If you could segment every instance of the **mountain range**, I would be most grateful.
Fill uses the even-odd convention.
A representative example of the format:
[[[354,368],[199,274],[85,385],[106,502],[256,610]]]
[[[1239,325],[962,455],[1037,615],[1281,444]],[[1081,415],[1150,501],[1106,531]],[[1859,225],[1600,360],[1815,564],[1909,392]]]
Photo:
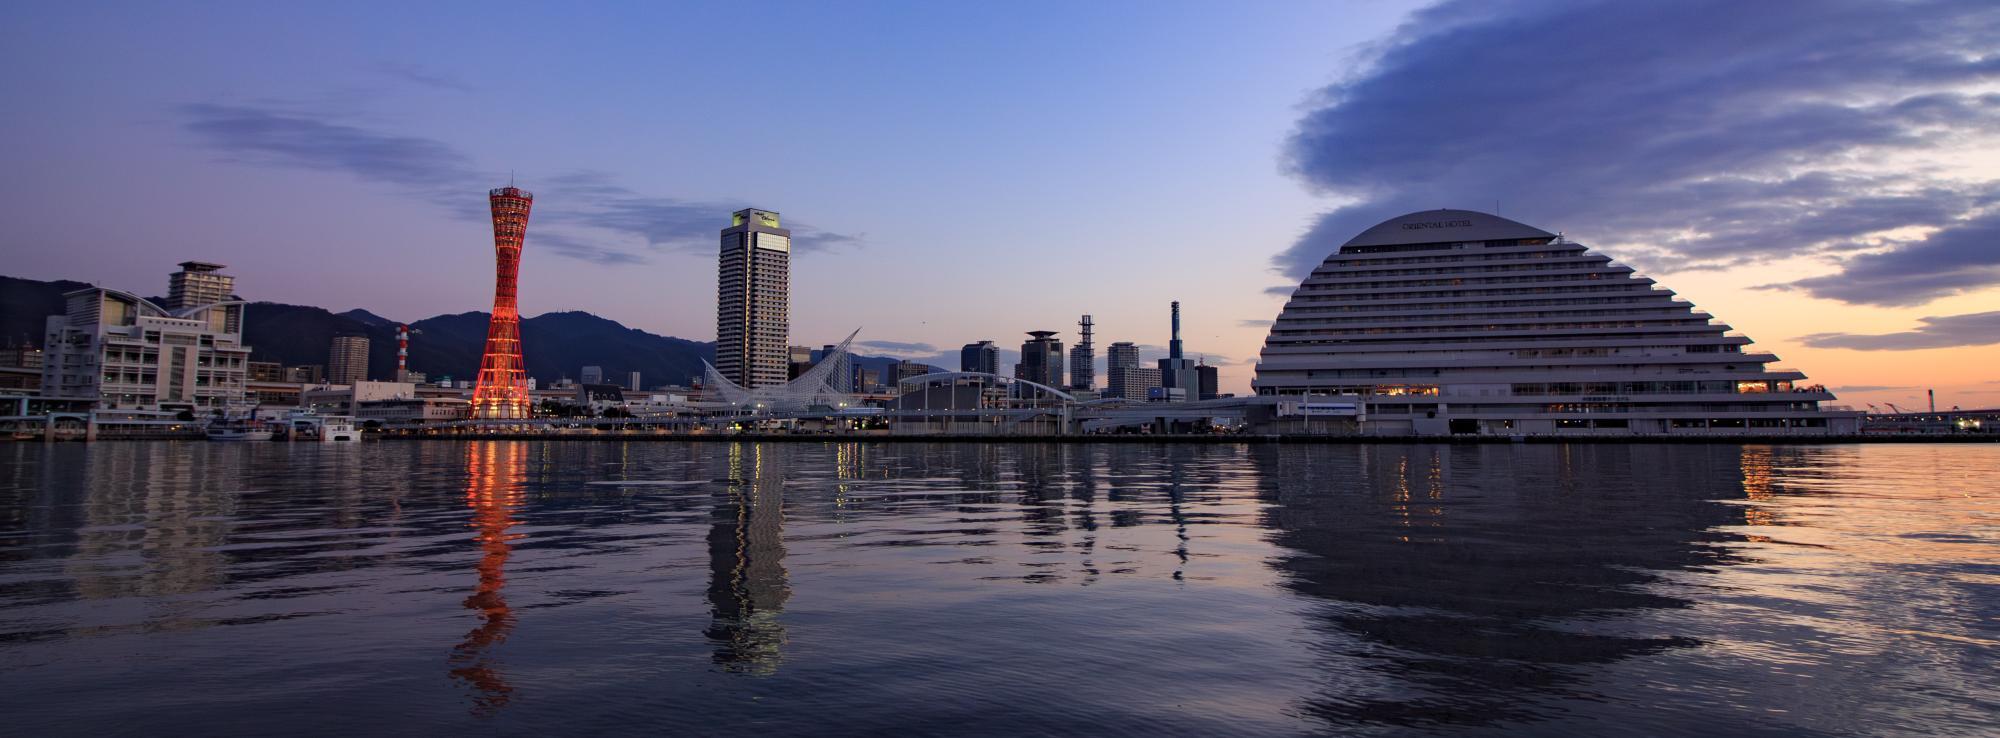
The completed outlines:
[[[577,378],[583,366],[601,366],[608,382],[622,384],[630,371],[640,372],[644,385],[685,384],[702,373],[702,361],[713,361],[714,343],[651,334],[587,312],[567,310],[522,319],[521,332],[528,374],[545,383],[562,377]],[[245,308],[244,342],[252,348],[252,360],[294,365],[325,364],[334,335],[364,335],[370,339],[369,372],[373,378],[393,377],[396,363],[396,321],[359,309],[336,313],[318,307],[254,301]],[[433,378],[472,379],[477,373],[489,321],[488,312],[468,312],[425,318],[407,323],[411,330],[409,368]],[[68,280],[42,281],[0,276],[0,343],[40,343],[46,316],[64,312],[62,293],[92,286]],[[878,369],[896,360],[888,357],[855,356],[854,363]]]

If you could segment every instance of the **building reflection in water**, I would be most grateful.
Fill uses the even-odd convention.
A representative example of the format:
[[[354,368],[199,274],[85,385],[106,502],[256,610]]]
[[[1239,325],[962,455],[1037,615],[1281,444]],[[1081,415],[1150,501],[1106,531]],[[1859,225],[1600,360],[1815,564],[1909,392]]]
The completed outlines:
[[[1274,562],[1290,589],[1324,603],[1312,621],[1324,634],[1326,652],[1350,655],[1361,670],[1330,681],[1302,710],[1333,725],[1490,725],[1531,717],[1535,699],[1588,698],[1588,668],[1699,644],[1690,638],[1664,636],[1641,625],[1647,612],[1691,606],[1655,587],[1671,573],[1734,563],[1717,530],[1741,519],[1726,501],[1745,497],[1741,479],[1711,471],[1738,465],[1736,447],[1379,446],[1317,449],[1271,446],[1254,449],[1272,542],[1291,551]]]
[[[774,674],[781,662],[786,632],[780,616],[790,594],[784,560],[784,456],[793,450],[782,444],[731,444],[728,449],[729,485],[713,510],[707,539],[711,572],[707,595],[713,621],[704,633],[715,646],[713,662],[728,671],[755,674]]]
[[[478,579],[475,591],[462,602],[464,607],[477,613],[481,621],[453,650],[449,660],[451,678],[471,688],[474,714],[489,714],[506,706],[514,693],[492,650],[506,640],[516,620],[504,597],[505,568],[518,534],[507,533],[518,521],[515,516],[522,505],[527,446],[519,442],[479,442],[466,446],[467,486],[465,496],[481,554],[477,567]]]

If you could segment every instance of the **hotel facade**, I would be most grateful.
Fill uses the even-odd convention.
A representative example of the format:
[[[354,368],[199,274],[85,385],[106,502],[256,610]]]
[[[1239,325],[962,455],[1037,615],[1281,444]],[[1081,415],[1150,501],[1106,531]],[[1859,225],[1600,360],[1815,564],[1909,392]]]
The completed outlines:
[[[1497,216],[1463,209],[1404,214],[1367,229],[1339,248],[1303,281],[1276,319],[1260,356],[1252,386],[1259,395],[1298,396],[1359,395],[1368,433],[1386,435],[1499,434],[1812,434],[1857,432],[1860,413],[1822,408],[1835,397],[1794,369],[1770,366],[1779,359],[1655,281],[1561,236]]]

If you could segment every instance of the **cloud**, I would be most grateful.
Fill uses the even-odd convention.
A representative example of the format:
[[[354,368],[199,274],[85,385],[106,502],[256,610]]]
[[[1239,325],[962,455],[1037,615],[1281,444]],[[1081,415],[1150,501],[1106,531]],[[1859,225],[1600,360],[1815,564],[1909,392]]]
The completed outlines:
[[[543,229],[530,235],[530,240],[535,247],[551,251],[559,255],[609,266],[642,264],[648,262],[644,257],[614,248],[608,248],[558,232],[550,232]]]
[[[443,142],[420,137],[386,134],[355,126],[330,122],[322,115],[278,109],[202,103],[182,106],[186,129],[195,134],[207,146],[253,164],[343,172],[368,180],[427,190],[448,187],[479,178],[467,157]]]
[[[413,84],[434,89],[456,92],[477,92],[477,87],[446,74],[418,65],[394,62],[384,62],[376,65],[376,69],[383,74]]]
[[[1860,350],[1909,350],[1982,345],[2000,343],[2000,311],[1959,315],[1923,317],[1919,320],[1920,326],[1911,331],[1883,334],[1820,333],[1803,336],[1801,340],[1808,346],[1819,348],[1840,348]]]
[[[1864,393],[1897,390],[1903,390],[1914,389],[1910,386],[1859,385],[1846,385],[1829,388],[1834,392],[1843,393]]]
[[[579,204],[550,215],[564,224],[605,230],[642,243],[649,250],[708,254],[717,248],[720,228],[727,226],[729,214],[749,206],[717,201],[694,201],[645,196],[617,183],[612,177],[600,172],[577,172],[548,178],[544,190],[564,195]],[[804,254],[830,252],[863,246],[864,236],[831,232],[787,218],[794,253]]]
[[[1889,246],[1869,267],[1893,264],[1921,273],[1920,241],[1886,242],[1885,231],[1953,227],[2000,202],[2000,184],[1923,164],[1994,146],[2000,126],[2000,96],[1986,91],[2000,71],[1990,40],[2000,33],[2000,7],[1987,0],[1691,1],[1672,3],[1451,0],[1418,12],[1353,75],[1316,93],[1284,150],[1286,168],[1313,190],[1343,199],[1272,262],[1276,271],[1300,279],[1346,240],[1368,226],[1406,212],[1443,207],[1498,208],[1500,214],[1565,232],[1650,268],[1678,270],[1735,266],[1795,255],[1837,255]],[[1971,268],[1932,279],[1910,277],[1908,301],[2000,281],[2000,274]],[[1873,291],[1844,295],[1879,302],[1890,298]]]
[[[1815,296],[1852,303],[1896,306],[1921,304],[1933,299],[2000,283],[2000,209],[1983,216],[1950,226],[1890,251],[1857,255],[1842,261],[1840,273],[1805,279],[1773,287],[1804,290]]]
[[[385,132],[338,121],[336,114],[274,106],[198,103],[179,107],[184,126],[204,146],[245,164],[344,173],[368,182],[385,184],[448,209],[463,219],[485,221],[489,216],[483,194],[498,176],[475,168],[469,156],[442,140]],[[698,201],[648,196],[624,186],[605,173],[585,171],[545,177],[525,188],[538,193],[528,244],[548,247],[556,254],[604,265],[645,264],[653,253],[670,250],[707,254],[717,247],[718,233],[738,206],[722,201]],[[857,248],[865,244],[865,236],[832,232],[791,221],[794,252],[803,254]]]
[[[930,353],[938,351],[936,347],[928,343],[916,342],[907,342],[883,340],[856,341],[858,345],[874,349],[908,353],[916,352],[921,353]]]
[[[1272,319],[1242,319],[1238,321],[1239,327],[1250,328],[1267,328],[1272,326],[1276,322]]]

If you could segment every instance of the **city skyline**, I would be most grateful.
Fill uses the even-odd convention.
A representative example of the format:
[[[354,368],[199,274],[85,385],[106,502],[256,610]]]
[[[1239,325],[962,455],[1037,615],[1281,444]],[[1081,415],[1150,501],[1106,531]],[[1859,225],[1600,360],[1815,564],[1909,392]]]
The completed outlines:
[[[1424,207],[1481,209],[1549,227],[1673,286],[1853,403],[1913,401],[1935,386],[1942,405],[1995,405],[2000,326],[1992,197],[2000,171],[1994,108],[1977,97],[1981,34],[2000,25],[1981,4],[1934,2],[1890,9],[1866,4],[1698,4],[1674,10],[1597,4],[1477,6],[1457,3],[1167,9],[1136,18],[1107,7],[1084,8],[1059,29],[969,8],[855,11],[791,8],[772,32],[799,51],[717,67],[703,38],[644,64],[640,39],[618,27],[696,28],[723,21],[700,9],[610,11],[590,18],[537,17],[538,35],[483,25],[484,44],[516,43],[537,51],[533,69],[489,69],[470,42],[416,43],[468,15],[439,7],[411,11],[407,30],[365,45],[379,30],[289,7],[221,18],[129,7],[167,33],[106,29],[73,9],[43,8],[6,35],[10,66],[0,84],[41,104],[0,119],[11,140],[44,142],[15,152],[7,195],[9,275],[139,289],[181,257],[227,262],[250,289],[244,296],[409,317],[480,309],[479,283],[438,277],[487,267],[477,193],[512,169],[548,202],[524,252],[523,314],[583,309],[659,334],[708,341],[715,221],[751,204],[795,215],[794,342],[817,343],[867,325],[866,353],[933,358],[963,343],[1096,316],[1104,340],[1160,344],[1159,307],[1173,298],[1189,304],[1188,353],[1221,364],[1223,392],[1245,392],[1269,323],[1301,273],[1366,224]],[[1445,39],[1559,32],[1574,41],[1560,64],[1596,70],[1564,89],[1534,88],[1538,61],[1507,55],[1469,64]],[[748,78],[797,106],[799,122],[717,123],[689,100],[722,96]],[[541,104],[519,114],[535,145],[472,125],[518,93]],[[1689,17],[1730,31],[1670,50],[1659,42]],[[1634,112],[1659,122],[1569,137]],[[100,218],[90,206],[112,196],[131,204],[125,218]],[[320,29],[274,50],[270,32],[297,25]],[[924,42],[864,55],[870,39],[915,36]],[[1629,86],[1634,70],[1686,67],[1671,77]],[[1549,121],[1512,121],[1505,110],[1563,109]],[[1542,126],[1560,146],[1501,135]],[[1115,36],[1123,61],[1103,61],[1098,42]],[[1412,85],[1464,94],[1397,97]],[[936,268],[938,280],[910,279],[912,264]],[[1784,72],[1809,60],[1832,76]]]

